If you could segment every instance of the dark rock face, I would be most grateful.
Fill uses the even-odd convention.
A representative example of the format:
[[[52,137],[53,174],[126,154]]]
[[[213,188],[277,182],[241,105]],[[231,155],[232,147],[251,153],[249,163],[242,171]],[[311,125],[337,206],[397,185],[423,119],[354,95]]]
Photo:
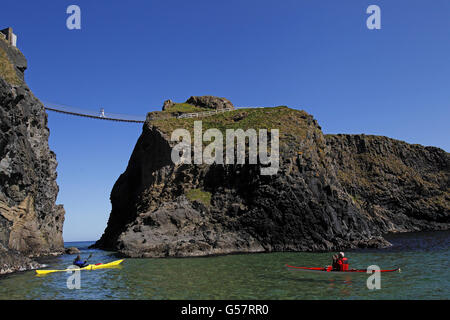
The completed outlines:
[[[49,148],[48,144],[49,130],[47,126],[47,116],[43,105],[34,96],[30,90],[24,83],[16,84],[6,81],[3,69],[0,75],[0,250],[0,269],[11,270],[18,269],[7,267],[15,264],[11,261],[19,255],[30,256],[36,256],[46,254],[58,254],[63,252],[62,230],[64,219],[64,210],[62,206],[54,204],[59,190],[56,181],[56,170],[57,164],[55,155]],[[5,47],[4,41],[0,40],[0,52],[22,77],[26,66],[26,61],[22,54],[15,48],[9,46]],[[27,259],[23,257],[18,259],[18,266]],[[24,268],[32,264],[25,263]]]
[[[227,99],[213,96],[192,96],[185,102],[187,103],[196,106],[204,108],[221,110],[222,109],[234,109],[234,107],[232,103]]]
[[[449,154],[439,149],[412,145],[382,137],[352,136],[324,136],[316,121],[305,113],[291,110],[291,114],[282,124],[280,132],[280,170],[273,176],[261,176],[259,165],[173,165],[170,156],[173,143],[169,140],[170,134],[148,120],[131,157],[126,171],[120,176],[111,193],[112,210],[107,227],[101,239],[96,243],[97,247],[117,250],[129,257],[194,256],[240,252],[299,251],[337,250],[360,247],[381,247],[391,245],[381,236],[386,232],[449,229]],[[210,203],[186,197],[192,189],[211,195]],[[246,121],[247,112],[236,111],[240,114],[229,116],[237,121]],[[303,127],[301,136],[291,134],[288,128]],[[400,171],[391,172],[397,163],[402,163]],[[351,176],[348,172],[355,172],[359,177]]]
[[[331,156],[335,161],[340,182],[346,192],[351,195],[360,208],[368,212],[379,229],[384,232],[398,232],[447,229],[450,222],[450,199],[449,195],[450,179],[450,155],[439,148],[414,145],[385,137],[381,137],[361,135],[327,135],[326,139],[331,148]]]

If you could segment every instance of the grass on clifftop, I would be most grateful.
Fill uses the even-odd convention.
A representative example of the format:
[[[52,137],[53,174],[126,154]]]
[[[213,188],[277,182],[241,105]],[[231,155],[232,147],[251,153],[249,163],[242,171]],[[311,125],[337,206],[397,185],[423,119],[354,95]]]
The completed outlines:
[[[194,113],[208,111],[208,109],[199,107],[186,103],[176,103],[166,110],[163,112],[176,113]]]
[[[15,69],[14,66],[9,59],[6,53],[3,49],[0,48],[0,77],[1,77],[7,82],[13,85],[20,85],[22,82],[19,77],[18,77]]]
[[[198,201],[202,203],[206,206],[209,206],[211,201],[211,193],[209,192],[204,191],[200,189],[191,189],[186,192],[186,197],[191,201]]]
[[[280,135],[280,139],[288,135],[295,136],[299,138],[305,138],[307,130],[310,126],[308,119],[312,119],[312,117],[304,111],[292,109],[284,106],[279,107],[263,108],[251,108],[239,109],[214,115],[196,118],[184,118],[180,119],[174,118],[151,120],[150,124],[156,126],[170,138],[173,131],[179,128],[183,128],[189,131],[193,137],[194,121],[202,121],[202,128],[203,132],[211,128],[219,129],[225,137],[226,129],[243,129],[241,130],[253,129],[257,130],[262,129],[279,129]]]

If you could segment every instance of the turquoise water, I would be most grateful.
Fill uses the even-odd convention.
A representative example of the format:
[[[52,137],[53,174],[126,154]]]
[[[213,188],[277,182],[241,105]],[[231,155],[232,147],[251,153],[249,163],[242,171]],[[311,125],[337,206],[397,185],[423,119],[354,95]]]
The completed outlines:
[[[450,299],[450,278],[447,273],[450,262],[450,231],[443,232],[403,234],[388,237],[395,247],[382,250],[363,250],[345,252],[350,259],[350,268],[364,268],[374,264],[386,269],[401,267],[402,273],[382,274],[380,290],[368,290],[366,284],[368,275],[338,276],[309,273],[285,269],[285,264],[300,266],[323,266],[329,264],[331,253],[283,253],[249,254],[193,258],[139,259],[126,259],[121,268],[81,271],[81,289],[68,289],[66,283],[69,273],[54,273],[39,278],[34,271],[29,271],[0,277],[0,299]],[[87,249],[91,242],[66,243],[66,247],[75,246],[80,248],[84,257],[92,253],[91,263],[107,262],[119,259],[114,253],[95,249]],[[74,256],[66,256],[47,258],[40,261],[49,265],[53,269],[63,269],[71,264]]]

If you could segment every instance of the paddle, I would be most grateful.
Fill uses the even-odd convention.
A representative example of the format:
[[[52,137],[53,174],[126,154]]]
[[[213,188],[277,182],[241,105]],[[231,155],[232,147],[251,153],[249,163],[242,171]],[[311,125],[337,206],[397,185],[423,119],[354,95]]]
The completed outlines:
[[[87,259],[86,258],[85,263],[92,257],[92,252]]]

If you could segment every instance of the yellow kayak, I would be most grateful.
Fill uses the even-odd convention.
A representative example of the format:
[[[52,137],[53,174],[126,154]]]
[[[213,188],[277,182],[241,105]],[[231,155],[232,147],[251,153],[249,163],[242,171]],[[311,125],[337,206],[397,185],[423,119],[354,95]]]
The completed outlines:
[[[113,268],[118,266],[125,260],[121,259],[123,260],[117,260],[109,263],[101,264],[91,264],[85,267],[79,269],[75,269],[76,270],[93,270],[105,268]],[[37,275],[42,275],[51,273],[56,272],[62,272],[73,271],[74,269],[67,269],[63,270],[36,270]]]

